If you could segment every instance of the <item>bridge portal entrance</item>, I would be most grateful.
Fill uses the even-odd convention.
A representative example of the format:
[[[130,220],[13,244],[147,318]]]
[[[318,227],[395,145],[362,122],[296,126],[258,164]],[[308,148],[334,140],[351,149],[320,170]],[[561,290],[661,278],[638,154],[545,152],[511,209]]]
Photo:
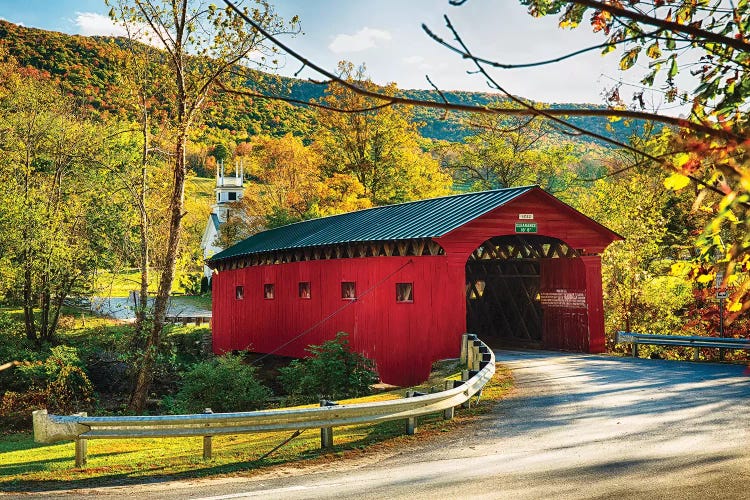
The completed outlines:
[[[555,348],[570,350],[582,349],[588,342],[588,324],[585,285],[585,271],[578,252],[559,239],[538,235],[509,235],[494,237],[481,244],[470,256],[466,264],[466,289],[467,331],[477,334],[493,347]]]

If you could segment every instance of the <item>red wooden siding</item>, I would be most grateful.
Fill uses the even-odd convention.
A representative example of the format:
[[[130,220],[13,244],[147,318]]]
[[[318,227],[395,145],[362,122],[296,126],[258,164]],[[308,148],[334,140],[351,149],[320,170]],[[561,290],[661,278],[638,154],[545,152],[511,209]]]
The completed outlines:
[[[586,300],[586,288],[584,264],[580,258],[573,259],[542,259],[540,274],[540,293],[560,298],[557,304],[546,304],[542,300],[543,316],[543,344],[545,348],[587,352],[589,344],[588,311]],[[575,303],[582,298],[579,305]]]
[[[259,352],[298,357],[306,356],[305,347],[333,338],[338,330],[347,332],[353,348],[375,360],[383,381],[400,385],[409,385],[425,381],[433,360],[457,355],[466,319],[450,305],[464,303],[463,286],[451,287],[449,283],[459,283],[462,277],[450,273],[443,256],[384,257],[324,260],[249,267],[237,270],[220,272],[213,280],[214,305],[213,324],[216,352],[246,349]],[[398,282],[414,283],[414,300],[410,303],[396,303],[396,286]],[[341,299],[341,281],[356,282],[357,301]],[[298,298],[299,281],[309,281],[311,285],[311,299]],[[264,283],[275,283],[275,299],[263,299]],[[235,300],[234,291],[239,284],[245,288],[245,299]]]

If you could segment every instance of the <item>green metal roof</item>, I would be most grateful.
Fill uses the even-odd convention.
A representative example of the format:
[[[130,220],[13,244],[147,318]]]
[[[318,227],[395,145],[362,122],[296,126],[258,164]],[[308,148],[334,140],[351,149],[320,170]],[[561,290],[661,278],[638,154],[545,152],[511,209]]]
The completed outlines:
[[[213,256],[210,261],[214,262],[235,257],[271,251],[311,247],[352,242],[382,241],[440,237],[537,187],[527,186],[455,195],[378,207],[316,219],[304,221],[261,232],[254,235]]]

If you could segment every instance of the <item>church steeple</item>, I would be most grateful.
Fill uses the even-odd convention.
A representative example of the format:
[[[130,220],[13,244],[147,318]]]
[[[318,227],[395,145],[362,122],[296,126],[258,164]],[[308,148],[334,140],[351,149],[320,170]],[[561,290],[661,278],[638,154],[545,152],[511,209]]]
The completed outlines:
[[[223,161],[217,166],[216,176],[215,201],[212,207],[212,212],[218,216],[221,223],[226,221],[229,209],[225,204],[239,201],[244,193],[244,166],[242,160],[239,161],[239,167],[235,161],[234,173],[227,176],[225,173],[225,167]]]

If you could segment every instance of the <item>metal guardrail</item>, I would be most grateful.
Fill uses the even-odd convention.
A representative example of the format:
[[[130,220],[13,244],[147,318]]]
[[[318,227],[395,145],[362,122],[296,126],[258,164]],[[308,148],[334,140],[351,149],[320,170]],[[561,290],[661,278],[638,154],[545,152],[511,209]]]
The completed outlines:
[[[695,347],[694,360],[699,360],[700,348],[739,349],[746,349],[750,350],[750,339],[694,336],[661,335],[651,334],[644,334],[629,332],[617,332],[616,343],[633,343],[632,353],[633,357],[638,357],[638,345],[659,345],[668,346],[691,347]]]
[[[83,413],[69,416],[49,415],[45,409],[33,412],[34,440],[40,444],[74,440],[76,444],[76,468],[86,464],[88,439],[175,437],[204,436],[204,458],[211,458],[211,436],[220,435],[321,428],[321,447],[333,446],[333,427],[367,423],[376,423],[402,419],[406,420],[406,434],[413,434],[416,427],[416,418],[428,414],[442,412],[445,418],[452,418],[454,408],[469,401],[472,396],[478,394],[495,373],[495,354],[473,334],[466,334],[462,337],[461,360],[467,368],[462,375],[463,381],[446,380],[446,390],[429,394],[413,393],[402,399],[367,403],[345,404],[322,402],[320,408],[294,408],[232,413],[208,413],[188,415],[90,417]]]

